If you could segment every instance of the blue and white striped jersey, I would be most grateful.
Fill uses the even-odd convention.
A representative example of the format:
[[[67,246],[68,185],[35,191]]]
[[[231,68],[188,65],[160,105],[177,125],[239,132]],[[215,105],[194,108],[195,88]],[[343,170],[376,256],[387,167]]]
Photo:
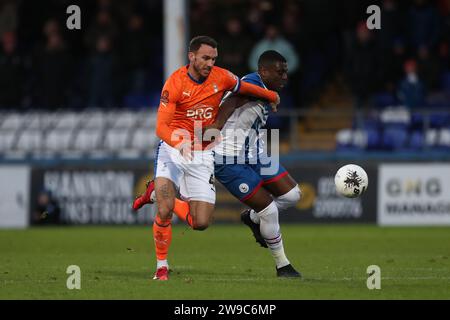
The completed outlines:
[[[222,140],[220,144],[215,147],[215,153],[227,157],[245,157],[245,159],[251,159],[257,157],[262,152],[263,144],[261,128],[265,126],[271,107],[269,103],[260,100],[251,101],[236,109],[227,121],[221,132],[222,136]],[[258,73],[254,72],[243,77],[241,80],[267,89]],[[224,100],[232,93],[227,93],[222,100]]]

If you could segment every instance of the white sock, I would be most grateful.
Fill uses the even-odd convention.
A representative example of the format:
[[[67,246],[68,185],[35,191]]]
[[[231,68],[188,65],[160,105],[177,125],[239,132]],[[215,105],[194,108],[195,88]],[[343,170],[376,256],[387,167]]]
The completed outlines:
[[[289,264],[290,263],[285,254],[284,251],[283,243],[278,220],[278,209],[274,201],[269,206],[257,213],[260,219],[260,228],[261,234],[265,240],[275,261],[277,268],[280,268]]]
[[[280,244],[280,246],[276,249],[272,250],[271,248],[272,257],[273,256],[276,263],[277,269],[278,269],[285,266],[290,264],[290,263],[285,254],[283,245],[281,239]]]
[[[158,260],[157,258],[157,269],[158,269],[164,266],[168,268],[169,270],[169,266],[168,263],[166,259],[164,260]]]

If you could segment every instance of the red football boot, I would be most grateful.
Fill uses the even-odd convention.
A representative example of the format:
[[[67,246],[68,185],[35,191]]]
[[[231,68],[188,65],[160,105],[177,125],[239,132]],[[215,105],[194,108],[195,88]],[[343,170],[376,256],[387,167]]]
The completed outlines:
[[[169,272],[168,267],[164,266],[157,269],[154,275],[153,280],[158,280],[165,281],[169,279],[168,274],[169,276]]]
[[[137,211],[142,207],[147,204],[151,204],[155,203],[151,196],[155,188],[154,180],[152,180],[147,182],[146,187],[146,191],[140,196],[136,197],[136,198],[133,203],[132,207],[134,211]]]

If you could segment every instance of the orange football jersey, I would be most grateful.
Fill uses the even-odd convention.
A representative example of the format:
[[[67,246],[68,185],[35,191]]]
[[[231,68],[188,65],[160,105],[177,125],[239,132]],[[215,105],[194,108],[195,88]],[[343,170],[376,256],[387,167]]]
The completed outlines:
[[[172,74],[166,82],[163,88],[158,113],[158,121],[160,121],[160,113],[172,113],[172,118],[169,127],[172,131],[178,129],[184,129],[188,131],[192,140],[194,136],[194,121],[199,121],[203,127],[213,123],[216,117],[220,103],[225,91],[239,91],[240,79],[230,72],[217,66],[213,67],[208,77],[202,82],[198,82],[188,74],[188,66],[183,66]]]

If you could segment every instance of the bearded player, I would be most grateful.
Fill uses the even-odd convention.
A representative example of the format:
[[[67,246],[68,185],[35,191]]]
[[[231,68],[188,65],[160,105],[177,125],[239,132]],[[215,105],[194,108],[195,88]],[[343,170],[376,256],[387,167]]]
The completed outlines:
[[[214,208],[215,198],[214,173],[214,161],[213,150],[206,148],[210,142],[204,142],[194,139],[194,125],[201,130],[203,126],[210,125],[214,122],[224,93],[229,91],[269,101],[275,107],[280,101],[277,93],[249,83],[242,83],[240,79],[227,70],[214,66],[218,54],[216,41],[210,37],[200,36],[192,39],[189,46],[189,65],[181,67],[169,77],[163,88],[157,116],[156,135],[161,139],[156,152],[154,181],[150,182],[145,193],[134,201],[132,209],[137,210],[147,203],[157,202],[157,213],[153,226],[155,248],[157,259],[157,269],[154,276],[154,280],[168,280],[169,265],[167,257],[172,235],[171,224],[172,212],[174,212],[195,230],[205,230],[210,222]],[[183,200],[176,198],[177,190]],[[151,199],[154,188],[156,199]]]

